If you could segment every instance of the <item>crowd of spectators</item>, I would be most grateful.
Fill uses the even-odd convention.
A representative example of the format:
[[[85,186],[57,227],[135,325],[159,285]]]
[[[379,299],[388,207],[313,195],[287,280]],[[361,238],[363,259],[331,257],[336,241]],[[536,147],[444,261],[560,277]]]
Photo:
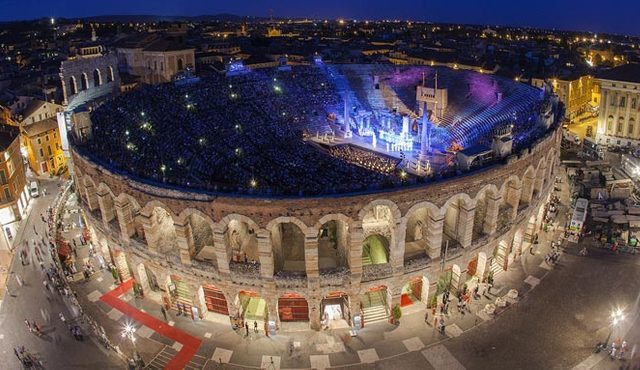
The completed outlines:
[[[294,67],[292,71],[261,70],[245,75],[230,77],[219,75],[210,76],[195,84],[180,86],[169,84],[142,87],[106,102],[92,112],[92,136],[88,141],[78,144],[85,152],[109,166],[146,179],[182,186],[224,192],[283,195],[313,195],[349,192],[380,188],[388,179],[388,175],[352,164],[321,151],[302,140],[302,131],[307,120],[326,115],[325,107],[339,105],[341,99],[334,86],[320,68]]]

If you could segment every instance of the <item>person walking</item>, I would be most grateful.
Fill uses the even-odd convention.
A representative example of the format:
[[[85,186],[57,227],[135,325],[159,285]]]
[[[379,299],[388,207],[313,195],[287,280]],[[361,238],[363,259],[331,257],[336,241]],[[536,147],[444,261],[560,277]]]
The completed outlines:
[[[64,323],[62,324],[66,324],[66,319],[62,312],[60,312],[59,315],[60,320]]]
[[[258,333],[258,324],[256,320],[254,320],[254,332],[257,333]]]
[[[30,322],[25,318],[24,323],[25,321],[25,325],[26,325],[28,330],[30,331],[28,332],[32,332],[33,330],[33,328],[31,326]]]
[[[161,312],[164,318],[165,323],[166,322],[168,321],[167,312],[164,306],[165,305],[161,306]]]
[[[429,320],[428,322],[429,316],[428,310],[426,310],[425,313],[424,320],[427,325],[429,325]]]
[[[249,328],[248,323],[245,322],[245,337],[248,337],[249,335]]]

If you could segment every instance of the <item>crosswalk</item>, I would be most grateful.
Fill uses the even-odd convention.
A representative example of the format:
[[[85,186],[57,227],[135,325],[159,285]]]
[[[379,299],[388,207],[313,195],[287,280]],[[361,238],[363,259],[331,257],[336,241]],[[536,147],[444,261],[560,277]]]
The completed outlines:
[[[178,352],[175,348],[168,346],[164,346],[162,349],[152,360],[145,368],[151,370],[161,370],[165,369],[167,365],[175,356]],[[195,354],[191,359],[184,369],[191,370],[200,370],[204,368],[208,360],[206,357]]]

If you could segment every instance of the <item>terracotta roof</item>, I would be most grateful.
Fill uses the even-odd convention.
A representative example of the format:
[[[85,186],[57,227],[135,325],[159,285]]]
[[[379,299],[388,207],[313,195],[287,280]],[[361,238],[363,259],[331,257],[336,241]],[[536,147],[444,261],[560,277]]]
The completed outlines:
[[[57,128],[58,126],[57,120],[53,118],[49,118],[44,120],[28,125],[22,127],[25,134],[29,137],[34,137],[41,134],[52,130]]]

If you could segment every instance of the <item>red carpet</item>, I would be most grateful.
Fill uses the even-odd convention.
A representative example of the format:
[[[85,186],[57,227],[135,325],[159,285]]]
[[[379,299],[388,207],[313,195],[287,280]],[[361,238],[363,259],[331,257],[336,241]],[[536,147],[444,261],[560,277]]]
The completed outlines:
[[[132,288],[133,280],[130,279],[111,291],[103,295],[100,300],[138,322],[150,328],[160,334],[182,344],[182,348],[178,353],[167,365],[165,369],[172,370],[179,370],[184,369],[187,364],[196,353],[201,344],[201,340],[169,325],[164,322],[136,309],[136,308],[126,303],[118,298]]]

